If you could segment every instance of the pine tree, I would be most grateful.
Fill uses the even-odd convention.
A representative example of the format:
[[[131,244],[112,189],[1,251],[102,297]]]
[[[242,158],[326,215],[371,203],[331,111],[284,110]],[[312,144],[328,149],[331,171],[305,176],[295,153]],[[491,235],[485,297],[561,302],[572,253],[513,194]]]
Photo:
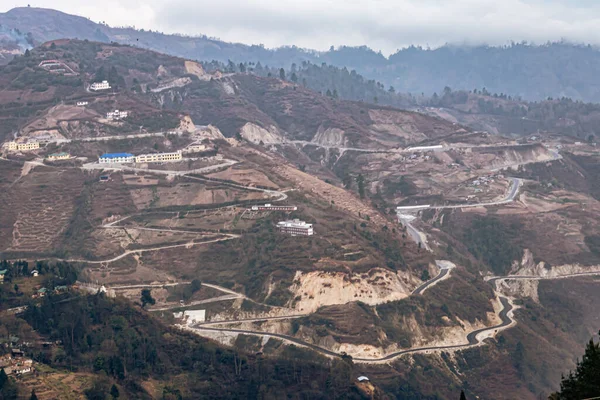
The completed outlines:
[[[148,304],[153,305],[155,304],[155,299],[152,297],[150,289],[143,289],[141,293],[141,299],[142,307],[144,307]]]
[[[3,389],[3,388],[8,380],[8,377],[3,367],[1,370],[0,368],[0,390]]]
[[[460,399],[461,400],[466,400],[466,398],[465,394],[463,390],[461,390]]]
[[[37,396],[35,392],[35,389],[32,389],[31,393],[30,400],[38,400]]]
[[[555,399],[578,399],[596,397],[600,392],[600,343],[595,343],[592,338],[587,345],[585,351],[583,358],[577,364],[575,372],[570,371],[568,376],[562,379],[559,392],[552,395]]]
[[[363,174],[359,174],[356,179],[360,198],[364,198],[365,196],[365,184],[364,177],[361,175]]]
[[[114,384],[113,384],[110,390],[110,392],[111,396],[115,399],[119,398],[120,394],[118,389],[116,385]]]

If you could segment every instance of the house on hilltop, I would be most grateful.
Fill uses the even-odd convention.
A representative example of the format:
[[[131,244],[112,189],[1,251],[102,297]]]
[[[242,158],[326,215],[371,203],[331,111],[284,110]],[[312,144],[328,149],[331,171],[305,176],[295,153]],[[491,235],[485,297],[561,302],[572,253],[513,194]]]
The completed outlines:
[[[282,221],[277,223],[277,227],[281,233],[289,234],[292,236],[310,236],[314,234],[312,225],[298,219],[292,219],[294,220]]]
[[[110,84],[105,80],[101,81],[103,82],[95,82],[90,85],[89,89],[93,91],[106,90],[111,88]]]
[[[120,120],[128,117],[128,111],[121,111],[117,109],[116,110],[109,112],[106,113],[106,119],[111,120]]]

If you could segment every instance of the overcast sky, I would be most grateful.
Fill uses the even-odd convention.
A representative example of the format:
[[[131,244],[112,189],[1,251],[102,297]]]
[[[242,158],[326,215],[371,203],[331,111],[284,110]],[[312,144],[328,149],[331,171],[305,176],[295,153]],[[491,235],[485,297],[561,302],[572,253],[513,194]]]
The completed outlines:
[[[229,41],[263,45],[270,47],[293,44],[302,47],[323,50],[333,45],[367,45],[386,54],[411,44],[435,47],[445,43],[500,44],[524,40],[539,43],[564,39],[575,42],[600,44],[600,0],[210,0],[32,0],[31,7],[45,7],[83,16],[115,26],[127,25],[169,33],[204,34]],[[0,0],[0,12],[28,4],[14,0]]]

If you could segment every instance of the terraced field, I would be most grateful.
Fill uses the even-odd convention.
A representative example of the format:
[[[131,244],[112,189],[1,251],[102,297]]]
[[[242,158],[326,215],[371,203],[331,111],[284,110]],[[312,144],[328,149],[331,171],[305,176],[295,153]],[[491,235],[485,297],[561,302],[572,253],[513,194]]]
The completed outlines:
[[[3,194],[4,200],[0,206],[1,214],[11,214],[13,220],[12,229],[6,229],[4,237],[8,236],[10,243],[3,243],[2,251],[21,253],[49,253],[60,247],[60,237],[67,232],[74,221],[74,213],[80,201],[85,179],[84,173],[77,170],[60,170],[37,166],[11,185]]]

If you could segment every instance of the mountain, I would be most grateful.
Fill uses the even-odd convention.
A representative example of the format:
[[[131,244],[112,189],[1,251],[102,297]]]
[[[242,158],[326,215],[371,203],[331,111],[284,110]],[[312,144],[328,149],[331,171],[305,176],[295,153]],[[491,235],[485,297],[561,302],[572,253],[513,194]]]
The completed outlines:
[[[0,15],[0,26],[29,33],[36,44],[60,38],[75,38],[106,42],[113,41],[145,48],[181,57],[202,61],[216,60],[222,62],[232,61],[236,64],[250,62],[288,68],[294,63],[300,65],[304,60],[319,65],[323,63],[356,71],[369,79],[381,81],[386,87],[393,86],[397,92],[431,95],[435,92],[441,93],[446,85],[456,90],[486,89],[491,92],[504,93],[530,100],[540,100],[549,97],[568,97],[578,100],[600,102],[600,80],[596,73],[600,65],[600,53],[596,47],[564,43],[551,43],[539,46],[522,43],[501,47],[480,46],[476,47],[448,45],[435,49],[426,49],[419,47],[409,47],[387,57],[367,47],[341,47],[323,52],[301,49],[294,46],[267,49],[262,46],[228,43],[204,36],[190,37],[129,28],[117,28],[95,23],[85,18],[67,14],[54,10],[28,7],[13,9]]]
[[[600,116],[600,108],[598,104],[580,102],[567,97],[557,98],[549,98],[545,100],[536,102],[530,102],[501,93],[491,93],[486,90],[462,91],[453,91],[448,87],[444,93],[425,100],[421,99],[422,107],[415,107],[416,110],[469,126],[474,129],[503,135],[530,136],[550,135],[567,137],[571,137],[578,141],[596,142],[600,136],[599,120]]]
[[[213,398],[232,396],[246,390],[250,398],[261,391],[264,398],[384,398],[455,399],[462,389],[468,397],[532,400],[556,390],[562,371],[574,365],[585,339],[597,331],[599,294],[594,276],[600,275],[600,187],[598,153],[592,143],[546,137],[526,142],[470,129],[457,122],[370,102],[342,100],[341,95],[374,96],[391,92],[346,70],[301,63],[287,70],[255,73],[258,66],[203,63],[126,45],[79,40],[52,40],[27,51],[0,68],[0,127],[4,144],[0,161],[0,258],[76,263],[80,290],[104,285],[118,300],[95,299],[77,291],[72,301],[54,304],[19,293],[12,284],[2,286],[0,307],[18,307],[31,301],[39,312],[25,314],[28,337],[40,374],[22,382],[28,387],[51,387],[56,369],[65,375],[93,377],[131,393],[168,397],[180,385],[182,395],[206,389]],[[468,102],[474,113],[498,110],[504,95],[490,106],[478,102],[497,98],[477,92]],[[119,152],[148,157],[126,164],[99,162],[99,155]],[[19,276],[17,287],[30,294],[46,277]],[[462,94],[447,89],[435,107],[456,107]],[[57,357],[44,358],[40,343],[58,340]],[[142,290],[156,302],[134,313],[130,302],[139,302]],[[10,147],[12,141],[40,141],[40,148],[20,151]],[[182,159],[169,162],[147,161],[165,151],[175,158],[180,150]],[[95,386],[90,379],[72,385],[76,394]],[[107,79],[111,89],[91,91],[90,83]],[[286,226],[304,230],[307,236],[286,233]],[[121,119],[109,118],[116,109],[128,113]],[[57,153],[67,153],[69,160],[53,160]],[[142,387],[129,385],[143,375]]]

